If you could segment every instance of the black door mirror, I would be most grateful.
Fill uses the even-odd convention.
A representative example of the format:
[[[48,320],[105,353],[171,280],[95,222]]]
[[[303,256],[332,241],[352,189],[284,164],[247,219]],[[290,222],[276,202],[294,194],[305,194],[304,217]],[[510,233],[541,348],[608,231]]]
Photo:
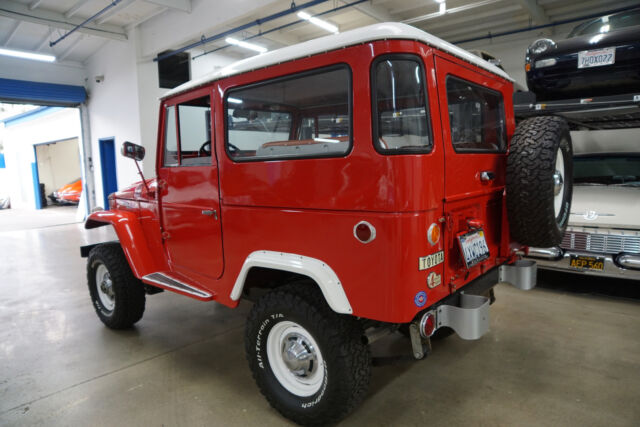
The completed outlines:
[[[127,141],[123,143],[121,150],[121,154],[125,157],[133,159],[137,161],[143,160],[145,153],[145,148],[139,145]]]

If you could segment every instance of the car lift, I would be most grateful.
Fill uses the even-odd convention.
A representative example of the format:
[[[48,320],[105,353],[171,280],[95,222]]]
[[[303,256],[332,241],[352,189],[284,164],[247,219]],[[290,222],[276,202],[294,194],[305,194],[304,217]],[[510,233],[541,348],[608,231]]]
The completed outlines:
[[[557,115],[563,117],[568,123],[571,130],[596,130],[640,127],[640,93],[586,98],[575,98],[571,99],[535,102],[535,94],[529,92],[515,92],[514,97],[514,110],[517,121],[534,116],[545,115]]]

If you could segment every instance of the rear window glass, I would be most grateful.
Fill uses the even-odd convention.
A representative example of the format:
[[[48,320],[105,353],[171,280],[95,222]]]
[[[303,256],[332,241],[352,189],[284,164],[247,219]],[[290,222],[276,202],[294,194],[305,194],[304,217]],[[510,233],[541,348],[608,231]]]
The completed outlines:
[[[227,133],[226,148],[230,157],[236,161],[342,156],[349,152],[351,145],[351,110],[350,71],[347,66],[338,66],[278,79],[230,91],[226,97],[226,115]]]
[[[640,188],[640,154],[634,154],[626,153],[624,154],[588,155],[574,156],[573,163],[573,176],[575,185],[615,185],[635,187]]]
[[[448,109],[450,122],[451,139],[456,152],[503,152],[506,147],[506,126],[503,99],[501,93],[473,83],[449,76],[446,82]]]
[[[378,151],[389,154],[397,154],[421,152],[429,152],[432,146],[428,116],[424,74],[420,59],[411,55],[395,55],[378,58],[374,63],[372,69],[373,95],[373,101],[374,145]]]

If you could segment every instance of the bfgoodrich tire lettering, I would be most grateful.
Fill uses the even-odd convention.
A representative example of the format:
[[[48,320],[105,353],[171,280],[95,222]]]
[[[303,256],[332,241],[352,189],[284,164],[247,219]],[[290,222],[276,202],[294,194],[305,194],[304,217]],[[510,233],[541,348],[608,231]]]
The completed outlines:
[[[260,390],[274,408],[287,418],[304,425],[322,425],[336,422],[348,415],[363,399],[368,388],[370,377],[371,360],[368,346],[364,343],[362,330],[359,324],[353,317],[336,314],[329,308],[315,285],[307,283],[295,283],[277,289],[261,297],[254,306],[247,321],[245,343],[247,358],[255,380]],[[294,331],[307,350],[316,345],[309,353],[314,353],[316,361],[322,362],[311,375],[307,386],[302,386],[295,394],[295,382],[299,379],[289,372],[292,379],[288,384],[283,378],[283,370],[278,368],[278,361],[269,359],[276,353],[268,347],[268,340],[278,339],[279,334],[274,334],[278,329],[285,331]]]
[[[89,291],[92,302],[98,316],[105,325],[113,329],[123,329],[128,328],[141,319],[145,308],[145,294],[143,284],[133,274],[126,258],[119,244],[104,244],[94,247],[89,254],[87,266],[87,274]]]
[[[547,247],[558,245],[561,241],[569,219],[572,193],[572,151],[570,134],[566,121],[560,117],[550,116],[541,116],[524,120],[518,125],[510,145],[507,163],[506,186],[507,209],[511,235],[519,243],[530,246]]]

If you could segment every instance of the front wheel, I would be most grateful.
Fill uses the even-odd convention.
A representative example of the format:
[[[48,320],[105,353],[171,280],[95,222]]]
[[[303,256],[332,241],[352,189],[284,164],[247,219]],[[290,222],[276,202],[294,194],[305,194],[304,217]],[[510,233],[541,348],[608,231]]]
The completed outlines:
[[[287,418],[304,425],[322,425],[339,421],[352,411],[363,399],[368,388],[371,371],[371,360],[369,349],[364,340],[362,328],[354,318],[334,313],[327,305],[316,286],[308,283],[296,283],[275,290],[261,297],[254,306],[247,321],[245,343],[247,358],[255,380],[262,393],[274,408]]]
[[[108,327],[114,329],[123,329],[128,328],[141,319],[145,308],[145,297],[144,286],[133,274],[122,249],[119,244],[104,244],[94,247],[89,254],[87,267],[88,285],[91,299],[97,314],[101,321]]]

